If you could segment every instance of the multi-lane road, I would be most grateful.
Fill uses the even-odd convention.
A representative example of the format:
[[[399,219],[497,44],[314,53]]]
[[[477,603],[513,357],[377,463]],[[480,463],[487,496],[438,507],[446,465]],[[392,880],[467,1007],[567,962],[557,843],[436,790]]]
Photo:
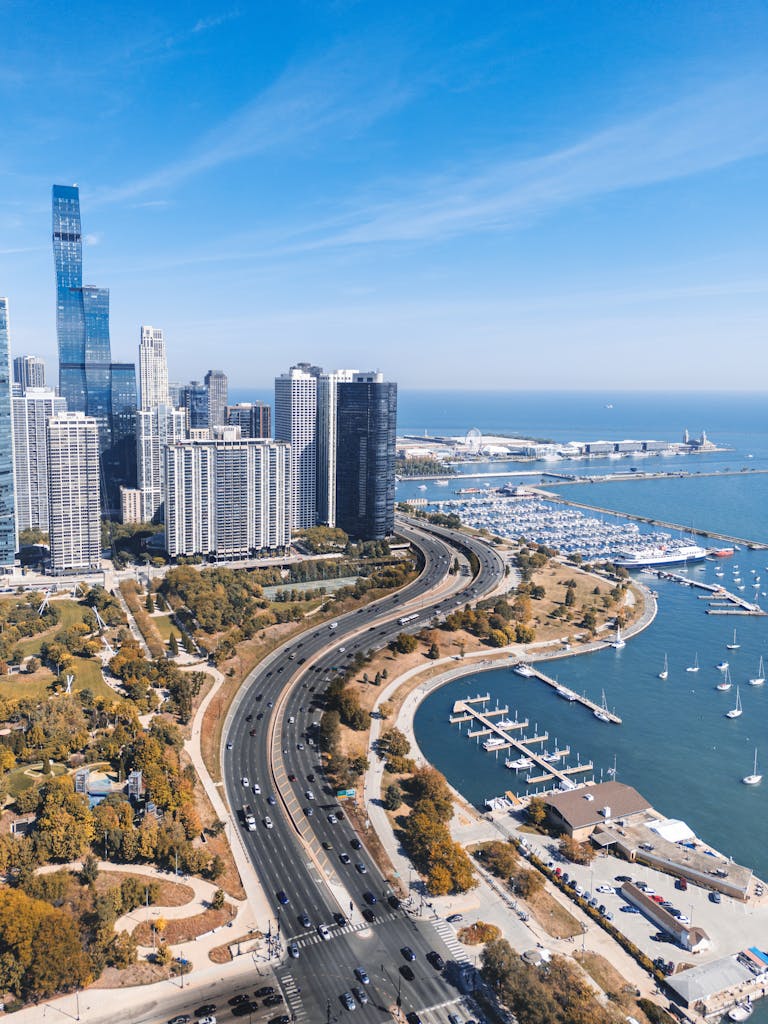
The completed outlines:
[[[285,958],[275,971],[295,1021],[320,1024],[348,1013],[340,997],[355,986],[368,996],[368,1002],[357,1006],[356,1017],[372,1022],[390,1019],[389,1010],[399,997],[405,1011],[447,1006],[458,994],[424,958],[433,949],[447,961],[453,956],[431,924],[396,906],[387,882],[354,833],[323,773],[317,743],[320,696],[334,669],[342,667],[357,653],[381,648],[402,631],[416,632],[433,619],[494,592],[505,575],[505,562],[490,545],[466,535],[400,520],[397,529],[422,551],[424,565],[419,578],[398,593],[339,618],[333,626],[326,622],[292,639],[257,667],[241,689],[226,721],[222,755],[227,796],[244,844],[274,911],[270,925]],[[480,570],[474,575],[448,573],[458,552],[474,552]],[[247,831],[239,812],[249,804],[256,819],[256,831]],[[353,974],[356,966],[364,967],[370,980],[366,986]],[[400,949],[407,944],[417,956],[407,965]]]

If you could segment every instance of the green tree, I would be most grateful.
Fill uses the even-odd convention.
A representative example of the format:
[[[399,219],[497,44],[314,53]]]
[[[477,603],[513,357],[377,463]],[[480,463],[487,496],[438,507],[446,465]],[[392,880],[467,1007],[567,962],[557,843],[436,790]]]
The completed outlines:
[[[151,590],[148,589],[145,602],[145,608],[148,613],[153,613],[155,610],[155,605],[152,594]]]
[[[401,787],[395,782],[391,782],[386,789],[384,799],[384,805],[387,810],[392,811],[396,811],[401,805],[403,801],[403,793]]]
[[[169,653],[171,657],[177,656],[179,652],[179,648],[177,639],[175,633],[171,630],[169,638]]]
[[[98,859],[92,853],[88,853],[84,859],[80,873],[80,880],[85,885],[92,885],[96,880],[99,874]]]
[[[531,823],[538,826],[542,825],[546,819],[547,815],[545,801],[539,797],[533,797],[529,802],[526,811],[526,816]]]
[[[211,901],[212,909],[219,910],[223,908],[225,901],[225,895],[223,889],[217,889],[214,894]]]

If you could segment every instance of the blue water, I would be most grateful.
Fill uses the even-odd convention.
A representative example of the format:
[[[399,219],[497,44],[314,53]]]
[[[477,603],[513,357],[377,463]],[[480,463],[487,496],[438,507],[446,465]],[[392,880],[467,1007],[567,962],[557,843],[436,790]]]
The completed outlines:
[[[658,581],[659,613],[653,625],[618,651],[611,650],[550,662],[549,669],[563,684],[598,701],[604,688],[608,704],[624,719],[620,727],[600,723],[585,709],[560,699],[546,687],[503,670],[471,675],[438,691],[420,706],[414,726],[423,753],[476,806],[509,788],[524,793],[523,779],[504,767],[504,756],[486,752],[447,722],[453,700],[468,694],[491,692],[491,704],[507,705],[594,764],[597,779],[616,763],[619,780],[637,788],[663,814],[685,820],[700,836],[765,878],[768,873],[768,687],[751,687],[746,680],[756,674],[760,653],[768,660],[768,619],[707,615],[698,590]],[[473,426],[485,433],[522,434],[561,441],[634,438],[680,439],[686,426],[694,435],[704,428],[713,442],[733,451],[700,456],[538,464],[497,464],[468,467],[466,471],[562,470],[579,474],[626,471],[632,464],[643,470],[768,469],[768,427],[764,394],[557,394],[401,392],[398,433],[462,435]],[[634,481],[561,487],[558,493],[570,499],[768,542],[768,475],[744,473],[736,476]],[[751,597],[754,568],[768,592],[768,552],[738,551],[732,559],[702,563],[690,570],[691,577],[732,585],[735,563]],[[455,482],[446,487],[400,483],[398,497],[420,496],[435,500],[452,499]],[[745,787],[739,779],[751,771],[755,745],[766,779],[760,787]],[[734,686],[729,693],[713,689],[722,676],[714,666],[725,657],[730,663]],[[744,711],[743,717],[730,721],[723,716],[733,706],[738,682]],[[735,625],[741,647],[737,652],[725,650]],[[768,1006],[762,1005],[751,1019],[768,1023]],[[665,652],[669,659],[669,679],[658,680]],[[701,669],[696,675],[685,671],[697,653]],[[722,580],[713,576],[716,568],[726,571]]]

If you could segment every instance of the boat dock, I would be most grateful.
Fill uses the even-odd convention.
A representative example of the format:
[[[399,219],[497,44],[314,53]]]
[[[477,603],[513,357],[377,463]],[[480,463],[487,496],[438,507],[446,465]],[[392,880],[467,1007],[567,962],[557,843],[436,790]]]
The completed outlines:
[[[494,734],[502,742],[490,749],[503,749],[514,748],[521,756],[530,759],[531,763],[539,768],[548,781],[552,779],[557,779],[563,789],[572,789],[575,785],[568,776],[580,770],[586,770],[586,766],[569,769],[560,769],[555,767],[541,754],[535,752],[529,745],[533,740],[524,741],[514,737],[484,713],[473,706],[468,702],[457,701],[453,708],[455,712],[458,704],[463,704],[468,714],[486,731]]]
[[[602,707],[583,695],[580,695],[574,691],[567,690],[572,694],[574,701],[579,703],[593,712],[601,712],[605,714],[611,724],[622,724],[622,720],[619,716],[612,712],[605,711]],[[525,665],[530,669],[531,677],[535,677],[544,682],[555,690],[558,691],[569,689],[561,685],[557,680],[550,677],[540,670],[534,664],[524,663],[520,663]]]
[[[565,768],[561,770],[563,775],[573,775],[585,772],[592,771],[594,767],[592,761]],[[526,775],[526,784],[533,785],[551,781],[557,776],[551,771],[538,776]]]
[[[664,570],[650,568],[644,571],[655,575],[659,578],[706,591],[708,595],[700,595],[700,599],[709,601],[709,606],[706,610],[707,614],[716,615],[739,615],[762,616],[767,614],[758,605],[738,595],[728,591],[719,584],[712,584],[697,580],[675,573]]]

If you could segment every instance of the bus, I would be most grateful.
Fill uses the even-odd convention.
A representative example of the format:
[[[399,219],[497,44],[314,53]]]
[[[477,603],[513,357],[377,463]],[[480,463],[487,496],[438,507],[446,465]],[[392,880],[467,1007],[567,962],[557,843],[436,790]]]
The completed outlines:
[[[417,620],[419,617],[419,613],[412,614],[400,617],[398,621],[400,625],[405,625],[410,622]]]

